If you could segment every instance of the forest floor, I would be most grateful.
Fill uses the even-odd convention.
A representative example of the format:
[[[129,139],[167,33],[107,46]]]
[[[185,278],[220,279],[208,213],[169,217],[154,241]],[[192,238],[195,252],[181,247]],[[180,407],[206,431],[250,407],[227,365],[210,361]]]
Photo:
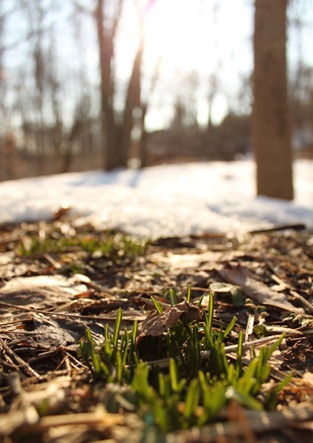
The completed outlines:
[[[91,226],[80,226],[62,214],[57,214],[54,221],[1,225],[0,233],[0,442],[68,442],[75,443],[109,441],[226,442],[313,442],[313,234],[305,229],[286,229],[250,233],[239,237],[217,234],[207,234],[182,238],[165,238],[150,242],[132,241],[119,232],[102,232]],[[169,291],[174,290],[179,302],[185,298],[189,286],[191,290],[191,305],[199,306],[200,297],[207,297],[210,291],[214,294],[214,322],[226,325],[236,316],[234,335],[242,331],[246,341],[257,341],[260,337],[269,342],[284,333],[285,339],[270,360],[272,370],[268,384],[272,386],[292,371],[292,378],[279,394],[276,408],[263,413],[252,411],[233,401],[222,408],[216,420],[200,429],[186,429],[163,433],[121,401],[116,412],[109,413],[105,407],[108,396],[120,398],[120,393],[100,380],[94,380],[89,368],[78,352],[80,341],[88,327],[96,339],[101,340],[106,323],[113,329],[119,308],[122,308],[122,327],[129,328],[136,319],[141,324],[154,309],[151,296],[169,310]],[[142,354],[149,360],[148,351]]]

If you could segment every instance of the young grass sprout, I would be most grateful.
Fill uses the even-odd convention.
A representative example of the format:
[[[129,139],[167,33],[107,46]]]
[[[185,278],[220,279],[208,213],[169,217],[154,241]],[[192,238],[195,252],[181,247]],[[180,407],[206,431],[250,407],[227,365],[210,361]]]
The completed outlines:
[[[262,348],[252,353],[253,357],[247,364],[244,355],[243,332],[238,333],[236,354],[230,357],[224,349],[230,334],[234,335],[235,318],[225,327],[213,328],[214,299],[210,293],[208,308],[202,308],[198,320],[188,321],[180,318],[173,327],[153,338],[158,341],[153,362],[145,357],[144,350],[138,351],[138,323],[134,323],[131,331],[121,330],[122,310],[119,310],[112,334],[106,326],[104,333],[104,342],[98,347],[92,336],[91,331],[87,330],[80,344],[80,352],[87,364],[94,379],[129,387],[133,393],[134,407],[148,426],[153,425],[165,432],[188,428],[195,426],[201,427],[215,420],[223,407],[232,399],[243,406],[255,410],[261,410],[275,406],[278,393],[289,382],[290,376],[278,384],[270,391],[264,394],[264,384],[269,380],[270,372],[269,360],[282,341],[283,336],[271,346]],[[162,315],[164,310],[161,303],[151,296],[152,303],[158,314]],[[171,290],[169,295],[172,308],[179,303],[175,291]],[[158,365],[157,358],[164,363],[164,352],[166,352],[166,366]],[[186,300],[191,304],[191,293],[188,287]]]
[[[50,253],[56,253],[58,254],[79,251],[83,251],[87,254],[106,257],[116,261],[125,261],[145,254],[148,246],[148,241],[133,239],[126,234],[113,232],[108,230],[96,235],[92,232],[87,231],[78,236],[72,235],[65,236],[62,232],[55,232],[51,234],[47,233],[42,239],[38,233],[26,236],[18,245],[18,253],[22,256],[27,256],[35,254]]]

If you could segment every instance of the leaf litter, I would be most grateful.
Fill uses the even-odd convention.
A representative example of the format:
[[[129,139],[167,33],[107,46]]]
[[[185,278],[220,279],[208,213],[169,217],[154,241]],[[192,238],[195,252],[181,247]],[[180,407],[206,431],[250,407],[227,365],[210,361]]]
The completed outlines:
[[[78,344],[87,328],[91,330],[94,338],[101,342],[105,325],[113,330],[118,310],[123,310],[122,327],[129,328],[134,320],[138,320],[141,352],[146,353],[143,337],[160,335],[173,326],[184,316],[191,320],[197,317],[210,291],[214,294],[214,323],[228,323],[236,316],[236,331],[244,331],[246,348],[257,346],[258,341],[269,342],[284,332],[286,337],[272,359],[272,384],[292,371],[293,379],[281,392],[276,410],[264,412],[249,411],[232,400],[216,422],[201,428],[174,432],[162,437],[167,442],[216,441],[262,441],[267,442],[312,441],[313,431],[313,318],[312,314],[313,236],[308,230],[286,229],[253,233],[238,237],[216,234],[161,239],[134,247],[124,234],[117,232],[105,233],[89,225],[77,227],[65,214],[50,222],[13,224],[0,226],[0,357],[1,361],[0,384],[0,441],[23,442],[35,437],[37,441],[51,442],[124,441],[156,441],[160,436],[155,428],[147,428],[137,415],[126,407],[117,413],[108,413],[104,406],[103,396],[121,396],[108,386],[90,384],[89,370],[78,354]],[[169,294],[172,289],[177,295],[177,304],[171,307]],[[163,307],[161,315],[156,314],[152,298]],[[187,302],[185,296],[188,285],[191,289],[192,299]],[[104,236],[117,242],[105,247]]]

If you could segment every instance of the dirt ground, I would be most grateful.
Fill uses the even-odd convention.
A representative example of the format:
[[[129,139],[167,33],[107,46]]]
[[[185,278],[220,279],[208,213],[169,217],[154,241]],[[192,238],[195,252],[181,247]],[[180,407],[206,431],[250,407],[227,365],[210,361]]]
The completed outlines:
[[[83,248],[80,242],[69,242],[60,246],[62,239],[83,239],[84,246],[101,240],[105,234],[91,226],[77,226],[74,221],[61,216],[52,221],[4,225],[0,226],[0,442],[71,442],[75,443],[104,441],[231,442],[313,442],[313,233],[299,226],[251,233],[239,237],[210,233],[182,238],[165,238],[142,245],[138,250],[125,253],[118,247],[108,252]],[[214,320],[226,324],[236,315],[236,330],[244,331],[246,340],[253,341],[262,337],[269,340],[284,333],[285,338],[272,362],[271,382],[275,383],[292,371],[293,377],[287,387],[281,392],[276,410],[262,413],[245,410],[231,403],[217,422],[200,429],[179,431],[164,436],[155,429],[149,428],[133,412],[108,413],[102,406],[108,396],[114,396],[114,390],[104,384],[92,382],[88,368],[78,356],[78,344],[86,329],[90,328],[95,337],[101,338],[105,323],[113,327],[118,308],[123,309],[123,325],[129,327],[136,318],[141,323],[153,308],[151,295],[166,305],[170,288],[174,289],[179,299],[185,297],[189,285],[194,303],[212,291],[215,299]],[[47,246],[40,250],[40,243]]]

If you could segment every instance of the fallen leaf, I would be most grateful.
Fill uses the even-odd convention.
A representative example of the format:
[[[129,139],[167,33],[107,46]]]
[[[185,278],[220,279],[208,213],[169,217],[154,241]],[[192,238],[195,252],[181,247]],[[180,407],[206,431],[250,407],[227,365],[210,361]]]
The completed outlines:
[[[165,331],[172,328],[176,325],[179,320],[184,320],[189,321],[198,320],[200,314],[199,309],[195,306],[185,301],[182,302],[177,304],[161,314],[154,312],[147,317],[141,324],[140,329],[140,334],[138,338],[149,335],[150,336],[158,336],[162,335]]]
[[[87,289],[85,285],[79,282],[78,283],[74,277],[68,278],[58,275],[40,275],[42,276],[22,277],[17,277],[12,279],[5,283],[5,285],[0,288],[1,301],[10,304],[20,306],[27,306],[38,309],[42,309],[48,306],[69,300],[81,293],[86,292]]]
[[[287,296],[283,293],[277,293],[262,282],[258,280],[254,274],[249,270],[239,265],[235,267],[229,264],[218,271],[222,278],[229,283],[240,286],[243,292],[256,303],[262,305],[267,305],[287,311],[299,313],[303,313],[303,309],[296,307],[289,302]]]

